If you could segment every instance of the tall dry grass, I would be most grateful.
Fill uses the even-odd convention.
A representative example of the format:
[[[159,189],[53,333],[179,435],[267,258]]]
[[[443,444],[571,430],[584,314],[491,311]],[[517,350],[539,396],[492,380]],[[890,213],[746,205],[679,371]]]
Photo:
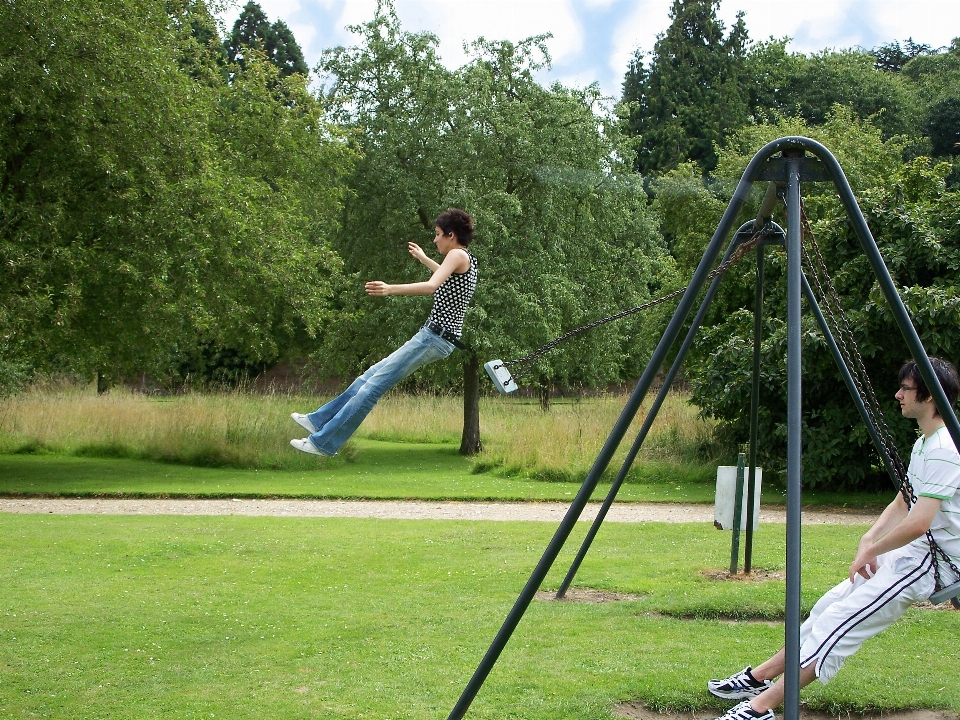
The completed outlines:
[[[543,480],[580,481],[590,468],[624,408],[627,397],[620,395],[606,395],[598,397],[552,403],[550,411],[544,412],[537,401],[526,402],[492,397],[482,408],[481,421],[485,456],[478,461],[478,469],[493,469],[508,474],[525,474]],[[709,477],[710,469],[706,467],[703,452],[709,444],[713,424],[698,418],[698,409],[690,404],[686,395],[671,392],[657,416],[628,478],[647,482],[675,479],[679,466],[687,466],[686,475]],[[617,472],[645,418],[649,401],[636,416],[608,470],[608,476]]]
[[[0,401],[0,453],[49,453],[104,457],[128,457],[215,467],[264,468],[297,470],[315,468],[318,458],[293,451],[288,444],[290,439],[305,433],[289,419],[290,412],[301,405],[282,395],[251,395],[239,392],[191,394],[159,398],[117,389],[98,397],[93,389],[66,386],[37,388]],[[326,462],[340,462],[349,458],[351,447],[346,452]]]
[[[318,407],[326,398],[279,394],[253,394],[241,392],[200,393],[158,398],[117,389],[98,397],[92,387],[46,386],[0,400],[0,453],[42,452],[95,456],[133,457],[198,465],[285,469],[316,468],[317,458],[290,450],[288,440],[304,433],[288,418],[291,411],[307,412]],[[525,475],[546,480],[580,480],[592,464],[626,402],[623,396],[610,395],[592,398],[555,401],[547,413],[541,410],[538,402],[512,398],[488,397],[481,401],[481,429],[484,451],[476,460],[476,470]],[[462,400],[456,396],[388,394],[359,428],[358,437],[405,442],[459,443],[462,422]],[[674,478],[677,465],[702,466],[701,449],[709,439],[712,425],[697,418],[697,409],[681,394],[671,393],[651,430],[633,474],[650,482],[665,465]],[[616,469],[645,417],[641,411],[612,466]],[[354,451],[350,443],[331,462],[349,461]]]

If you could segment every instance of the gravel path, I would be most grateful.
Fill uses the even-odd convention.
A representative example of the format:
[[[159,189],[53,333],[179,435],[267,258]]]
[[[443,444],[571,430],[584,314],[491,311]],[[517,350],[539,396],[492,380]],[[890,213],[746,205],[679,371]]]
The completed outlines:
[[[420,519],[559,522],[568,510],[568,504],[556,502],[454,502],[420,501],[249,499],[194,499],[0,498],[0,512],[35,514],[200,515],[226,515],[300,517],[348,517],[394,519]],[[713,522],[714,510],[713,505],[685,505],[662,503],[619,503],[611,507],[604,521],[627,523],[650,522]],[[802,516],[803,524],[870,524],[877,515],[858,510],[831,509],[805,511]],[[786,511],[778,508],[761,508],[760,523],[786,523]],[[589,503],[580,516],[580,521],[593,521],[599,509],[600,503]]]

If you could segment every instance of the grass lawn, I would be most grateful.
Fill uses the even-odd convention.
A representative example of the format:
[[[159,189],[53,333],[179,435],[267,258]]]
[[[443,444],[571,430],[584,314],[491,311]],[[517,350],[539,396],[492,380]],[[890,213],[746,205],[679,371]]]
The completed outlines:
[[[458,454],[456,445],[406,443],[356,439],[356,454],[350,462],[321,464],[315,470],[263,470],[199,467],[142,460],[80,457],[60,455],[0,455],[0,495],[90,496],[94,495],[139,496],[271,497],[470,500],[571,500],[579,488],[579,483],[535,481],[522,476],[506,477],[493,473],[473,473],[471,461]],[[657,481],[649,483],[626,482],[621,488],[617,501],[647,501],[713,503],[714,483],[692,482],[681,474],[674,478],[672,465],[662,464],[658,473],[646,473]],[[821,493],[805,493],[806,505],[881,506],[890,499],[886,495]],[[762,503],[778,505],[784,502],[782,491],[768,485],[763,488]],[[609,484],[600,484],[593,499],[602,500],[609,489]]]
[[[55,455],[0,455],[0,490],[1,494],[91,495],[251,497],[278,496],[290,497],[539,500],[571,500],[580,484],[537,481],[519,477],[501,477],[494,473],[471,473],[471,461],[458,454],[456,445],[401,443],[358,439],[355,459],[331,466],[318,463],[318,469],[305,471],[204,468],[140,460],[89,458]],[[713,502],[714,487],[700,483],[681,485],[664,482],[653,485],[625,484],[618,496],[622,500],[664,500],[684,502]],[[605,494],[610,485],[603,485],[598,492]]]
[[[77,718],[376,718],[383,720],[445,718],[455,703],[555,530],[554,524],[333,519],[0,515],[0,716]],[[665,709],[721,708],[704,691],[707,678],[737,670],[777,649],[784,636],[776,621],[783,605],[783,581],[723,582],[709,579],[703,571],[726,567],[729,537],[706,526],[650,524],[605,526],[580,572],[578,585],[638,594],[639,600],[598,605],[534,601],[470,710],[468,718],[609,720],[615,702],[637,699]],[[852,657],[831,685],[810,687],[803,696],[812,706],[837,712],[914,707],[960,709],[960,661],[954,612],[912,609],[904,619]],[[817,526],[804,529],[804,608],[843,574],[862,528]],[[783,527],[761,526],[756,536],[755,567],[782,570]],[[555,587],[587,527],[581,523],[546,584]]]

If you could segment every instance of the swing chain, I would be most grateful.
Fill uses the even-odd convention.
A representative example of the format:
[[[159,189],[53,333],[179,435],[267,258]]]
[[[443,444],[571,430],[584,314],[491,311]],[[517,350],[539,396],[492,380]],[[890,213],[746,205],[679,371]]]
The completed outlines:
[[[801,218],[804,237],[807,242],[801,245],[804,262],[814,282],[819,300],[834,329],[835,338],[853,379],[856,389],[878,432],[878,436],[886,459],[894,470],[908,507],[917,501],[908,483],[905,487],[906,469],[881,410],[879,401],[871,383],[848,320],[842,306],[840,296],[833,283],[806,214],[804,205],[801,200]]]
[[[686,292],[687,288],[681,288],[661,297],[643,304],[600,319],[572,330],[547,343],[528,355],[518,359],[502,362],[503,367],[516,365],[520,368],[511,373],[515,379],[520,377],[531,369],[533,363],[556,346],[572,337],[604,324],[638,313],[682,295]],[[769,227],[769,223],[755,232],[749,239],[741,243],[729,259],[720,265],[707,276],[706,281],[711,280],[724,272],[739,261],[760,242]]]
[[[818,299],[830,319],[838,346],[847,364],[858,393],[876,428],[882,451],[898,477],[900,492],[909,508],[916,503],[917,498],[906,469],[886,422],[877,397],[865,368],[846,315],[843,310],[839,294],[826,270],[826,265],[807,217],[804,204],[801,199],[801,216],[804,239],[809,242],[801,244],[803,259],[817,288]],[[944,587],[940,572],[940,559],[948,564],[956,579],[960,579],[960,570],[934,539],[932,532],[928,530],[926,536],[932,559],[936,591]],[[807,246],[808,244],[813,254],[812,259]]]

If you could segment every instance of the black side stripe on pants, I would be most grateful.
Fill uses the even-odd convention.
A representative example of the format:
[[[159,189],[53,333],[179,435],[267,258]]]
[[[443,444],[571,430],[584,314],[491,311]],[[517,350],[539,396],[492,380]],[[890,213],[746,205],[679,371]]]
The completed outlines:
[[[898,595],[903,590],[921,579],[932,567],[932,559],[929,552],[917,567],[909,573],[896,581],[869,604],[847,619],[828,636],[814,652],[800,662],[800,667],[806,667],[815,659],[819,658],[818,667],[845,634],[874,614]]]

